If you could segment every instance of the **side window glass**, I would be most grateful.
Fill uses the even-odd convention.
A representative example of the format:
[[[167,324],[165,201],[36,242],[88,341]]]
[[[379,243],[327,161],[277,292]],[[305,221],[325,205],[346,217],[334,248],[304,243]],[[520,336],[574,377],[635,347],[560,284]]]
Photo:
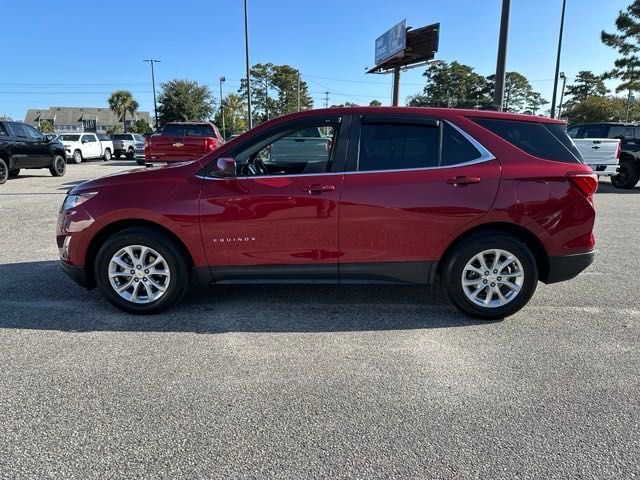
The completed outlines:
[[[39,131],[32,127],[28,125],[23,125],[23,128],[28,136],[32,139],[35,140],[40,141],[44,140],[44,135],[42,135]]]
[[[439,129],[435,126],[401,124],[363,123],[361,130],[360,145],[358,163],[358,171],[365,171],[405,169],[413,169],[439,166]]]
[[[21,124],[20,124],[15,123],[10,125],[10,127],[15,137],[27,139],[29,137],[26,131]]]
[[[580,138],[578,137],[579,133],[579,127],[572,127],[567,130],[568,135],[572,138]]]
[[[253,146],[236,154],[240,176],[269,175],[290,175],[324,173],[330,170],[331,159],[339,126],[324,124],[311,128],[296,129],[281,133],[272,138]]]
[[[9,134],[4,124],[0,123],[0,136],[9,136]]]
[[[443,129],[442,154],[441,165],[446,166],[455,165],[470,162],[479,159],[482,155],[480,152],[465,136],[452,126],[445,122]]]

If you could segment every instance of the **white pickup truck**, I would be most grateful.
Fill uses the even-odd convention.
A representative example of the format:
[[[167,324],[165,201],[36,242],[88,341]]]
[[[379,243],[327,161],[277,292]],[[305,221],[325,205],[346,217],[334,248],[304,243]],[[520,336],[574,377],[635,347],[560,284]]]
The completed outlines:
[[[621,139],[599,138],[578,138],[572,137],[573,141],[577,148],[580,152],[586,164],[599,176],[604,176],[611,177],[617,175],[619,166],[621,147]],[[572,129],[568,129],[569,136],[572,136]]]
[[[101,158],[107,161],[111,159],[113,148],[113,144],[108,135],[92,133],[85,133],[81,134],[61,134],[59,139],[64,146],[67,157],[72,163],[78,164],[87,159],[92,159]]]

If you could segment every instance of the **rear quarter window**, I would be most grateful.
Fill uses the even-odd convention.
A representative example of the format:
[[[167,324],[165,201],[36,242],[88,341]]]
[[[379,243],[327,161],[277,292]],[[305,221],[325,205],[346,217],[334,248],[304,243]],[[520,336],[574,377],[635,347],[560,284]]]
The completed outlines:
[[[582,157],[569,137],[566,131],[566,126],[562,124],[545,124],[537,122],[533,122],[497,119],[493,118],[475,118],[474,121],[511,144],[531,155],[544,159],[569,163],[583,163]]]
[[[9,134],[4,124],[0,123],[0,136],[9,136]]]

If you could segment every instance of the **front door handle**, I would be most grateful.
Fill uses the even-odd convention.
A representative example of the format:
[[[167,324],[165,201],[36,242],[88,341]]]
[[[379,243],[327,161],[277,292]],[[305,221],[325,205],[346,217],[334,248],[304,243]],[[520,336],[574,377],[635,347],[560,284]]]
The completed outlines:
[[[320,194],[326,192],[335,191],[335,185],[316,184],[312,184],[307,187],[303,191],[310,194]]]
[[[602,148],[598,145],[594,145],[593,147],[592,145],[592,149],[598,149]]]
[[[458,177],[450,178],[447,183],[454,186],[463,186],[480,183],[481,179],[478,177],[460,176],[456,176]]]

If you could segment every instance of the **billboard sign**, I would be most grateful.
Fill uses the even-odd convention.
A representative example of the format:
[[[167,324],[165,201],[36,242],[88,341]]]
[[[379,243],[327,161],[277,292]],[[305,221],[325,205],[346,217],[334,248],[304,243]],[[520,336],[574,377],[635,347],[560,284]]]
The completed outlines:
[[[375,44],[375,64],[377,65],[405,50],[406,46],[406,18],[376,39]]]

